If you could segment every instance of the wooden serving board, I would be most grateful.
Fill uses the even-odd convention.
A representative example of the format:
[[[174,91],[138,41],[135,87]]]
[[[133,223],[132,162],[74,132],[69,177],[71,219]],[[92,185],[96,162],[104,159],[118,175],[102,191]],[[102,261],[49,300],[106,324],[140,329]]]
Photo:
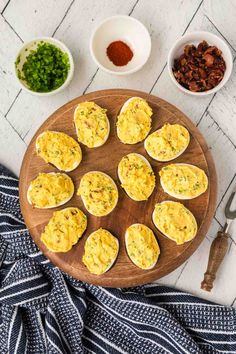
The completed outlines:
[[[138,285],[153,281],[168,274],[179,266],[192,255],[203,239],[213,218],[216,202],[216,194],[217,186],[215,166],[211,154],[203,137],[199,131],[189,119],[174,106],[159,98],[139,91],[115,89],[94,92],[75,99],[60,108],[47,119],[37,132],[29,145],[23,160],[20,176],[20,199],[21,209],[27,226],[35,242],[45,255],[58,267],[72,276],[80,280],[98,285],[110,287],[126,287]],[[90,215],[85,208],[80,197],[75,194],[69,202],[58,208],[45,210],[35,209],[27,202],[26,193],[31,180],[35,178],[39,172],[49,172],[58,171],[53,167],[45,163],[35,152],[35,141],[38,135],[46,130],[62,131],[76,139],[76,133],[73,121],[73,114],[77,104],[86,100],[90,100],[107,109],[107,113],[110,121],[111,129],[109,139],[102,147],[91,149],[81,145],[83,156],[82,161],[78,168],[68,174],[73,180],[77,191],[81,177],[90,170],[99,170],[105,172],[115,180],[119,191],[119,200],[116,208],[107,216],[101,218]],[[145,151],[143,142],[133,145],[125,145],[120,142],[116,134],[115,124],[117,116],[124,102],[132,96],[138,96],[147,100],[153,110],[152,123],[152,132],[160,127],[165,123],[180,123],[188,129],[191,135],[191,141],[186,151],[179,157],[171,162],[181,162],[194,164],[205,171],[209,179],[209,188],[203,195],[191,200],[183,201],[184,205],[195,215],[199,229],[195,238],[191,241],[179,246],[156,230],[151,217],[156,202],[175,199],[164,193],[160,185],[158,172],[166,163],[160,163],[150,158]],[[68,253],[54,253],[48,250],[40,240],[40,236],[45,226],[55,210],[58,210],[69,206],[80,207],[88,217],[88,227],[84,235],[74,247]],[[150,162],[156,176],[156,187],[148,201],[138,202],[131,200],[121,188],[117,175],[117,166],[122,157],[131,152],[142,153]],[[100,276],[90,274],[82,262],[82,257],[84,250],[84,244],[89,234],[100,227],[106,228],[119,239],[120,249],[117,260],[111,269],[106,273]],[[150,270],[142,270],[135,266],[129,259],[125,249],[124,234],[127,227],[134,223],[144,223],[154,231],[160,246],[161,254],[155,267]]]

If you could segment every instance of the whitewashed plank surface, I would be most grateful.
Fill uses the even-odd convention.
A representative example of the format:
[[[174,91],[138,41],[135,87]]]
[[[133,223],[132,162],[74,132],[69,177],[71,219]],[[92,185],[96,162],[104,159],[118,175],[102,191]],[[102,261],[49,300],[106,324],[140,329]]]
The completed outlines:
[[[205,0],[203,4],[204,12],[209,19],[213,23],[235,50],[236,50],[236,26],[232,24],[235,23],[236,4],[235,0],[219,0],[215,1],[211,0]]]
[[[1,15],[0,17],[0,43],[4,43],[4,45],[0,45],[0,93],[1,91],[0,100],[0,111],[2,114],[6,114],[10,106],[14,100],[20,89],[17,84],[14,74],[13,70],[14,66],[14,62],[19,48],[22,44],[21,40],[17,36],[14,32],[5,21]]]
[[[21,163],[26,149],[26,144],[22,140],[14,129],[10,125],[0,112],[0,137],[1,141],[0,156],[0,163],[4,165],[9,168],[17,175],[19,174],[20,170]]]
[[[215,95],[199,99],[183,94],[171,83],[166,66],[167,54],[173,42],[183,34],[196,30],[206,30],[223,37],[230,45],[234,59],[236,55],[236,2],[232,0],[178,0],[174,2],[170,0],[62,0],[27,0],[23,1],[13,0],[0,0],[0,42],[5,44],[0,46],[0,161],[18,174],[26,147],[36,130],[53,111],[73,98],[87,92],[100,89],[121,87],[139,89],[159,96],[174,104],[186,113],[199,127],[206,139],[215,160],[219,184],[218,203],[215,218],[205,240],[193,256],[174,272],[161,279],[159,283],[175,286],[213,301],[236,306],[236,286],[231,277],[232,271],[236,266],[236,221],[232,226],[229,250],[217,278],[213,292],[209,294],[199,289],[207,263],[210,244],[220,226],[224,224],[224,208],[230,194],[236,186],[236,64],[230,80],[224,88]],[[111,76],[97,69],[89,54],[89,40],[91,33],[98,23],[109,15],[124,14],[131,15],[143,22],[149,30],[152,40],[152,52],[149,61],[141,71],[126,77]],[[69,87],[63,93],[47,98],[39,98],[19,90],[14,78],[13,65],[16,54],[23,42],[42,35],[53,36],[63,41],[71,50],[75,61],[75,75]]]
[[[4,13],[4,16],[7,20],[12,26],[21,38],[25,41],[29,41],[35,37],[42,36],[52,36],[58,25],[59,25],[73,0],[65,0],[61,1],[55,0],[26,0],[22,1],[16,0],[11,0]]]
[[[8,0],[0,0],[0,12],[1,14],[4,10],[4,9],[6,6],[8,2]]]

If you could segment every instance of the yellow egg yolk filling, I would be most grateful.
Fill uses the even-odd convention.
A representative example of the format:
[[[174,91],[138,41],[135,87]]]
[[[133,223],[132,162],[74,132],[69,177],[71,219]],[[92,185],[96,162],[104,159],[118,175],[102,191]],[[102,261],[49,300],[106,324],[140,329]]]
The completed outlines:
[[[138,201],[147,200],[153,191],[155,184],[155,176],[153,171],[151,167],[140,157],[136,154],[131,153],[123,157],[119,164],[118,168],[120,177],[122,183],[121,185],[125,190],[128,195],[132,198]]]
[[[109,125],[106,113],[107,110],[102,108],[93,102],[84,102],[79,104],[75,111],[74,122],[75,122],[78,139],[79,141],[90,148],[97,147],[95,146],[100,146],[105,142],[109,132]]]
[[[85,205],[86,209],[92,214],[96,216],[103,216],[109,214],[115,206],[117,202],[118,198],[118,191],[116,186],[112,179],[108,176],[102,173],[98,172],[89,172],[82,177],[79,188],[77,194],[81,196]]]
[[[172,192],[173,194],[191,198],[193,198],[205,192],[208,186],[208,178],[203,170],[195,166],[180,164],[171,164],[162,168],[159,173],[161,180],[167,191]]]
[[[152,109],[145,100],[138,98],[130,101],[124,109],[119,115],[117,119],[117,134],[120,140],[125,144],[134,144],[139,142],[145,139],[151,128],[151,123]]]
[[[130,258],[134,264],[140,268],[144,269],[148,269],[152,267],[156,262],[158,258],[160,253],[160,249],[154,234],[151,229],[146,226],[142,224],[138,224],[136,225],[132,225],[127,229],[126,234],[126,246],[127,252]]]
[[[91,234],[86,241],[85,246],[85,251],[83,257],[83,262],[91,273],[98,275],[105,273],[109,268],[115,260],[118,254],[119,247],[118,240],[108,231],[101,228]]]
[[[157,159],[161,161],[172,159],[182,152],[188,145],[190,140],[190,136],[188,130],[184,127],[178,124],[165,124],[162,128],[154,132],[148,136],[145,142],[145,146],[147,151],[152,157]]]
[[[81,237],[87,226],[87,217],[80,209],[71,207],[72,208],[68,208],[54,212],[52,217],[48,223],[45,227],[44,231],[41,235],[41,239],[48,249],[54,252],[66,252],[70,250],[74,244],[78,242],[79,238]]]
[[[196,235],[197,229],[197,224],[195,218],[191,212],[182,204],[177,202],[166,201],[166,202],[156,204],[153,215],[153,220],[156,227],[164,234],[165,234],[179,245],[192,239]]]
[[[70,198],[74,192],[74,185],[70,177],[64,174],[40,173],[30,184],[28,195],[32,205],[37,208],[44,208],[56,206]]]
[[[36,143],[36,149],[37,155],[41,157],[47,163],[51,163],[59,169],[65,171],[74,169],[76,165],[80,163],[82,158],[82,154],[81,149],[78,143],[71,137],[61,132],[47,131],[37,138]]]

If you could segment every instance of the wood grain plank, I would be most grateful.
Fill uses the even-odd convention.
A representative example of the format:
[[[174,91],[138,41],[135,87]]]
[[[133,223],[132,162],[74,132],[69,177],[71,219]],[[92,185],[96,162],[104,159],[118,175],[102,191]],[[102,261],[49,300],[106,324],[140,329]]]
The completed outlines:
[[[232,192],[236,190],[236,176],[235,174],[230,184],[227,189],[226,193],[224,195],[222,200],[221,200],[219,205],[216,211],[216,216],[217,220],[222,224],[220,225],[224,225],[225,221],[226,221],[225,216],[224,210],[227,202]],[[229,232],[231,236],[234,240],[236,243],[236,220],[235,220],[230,228]],[[236,210],[236,198],[235,198],[232,205],[232,210]]]
[[[207,140],[208,145],[212,153],[216,166],[217,175],[219,183],[218,184],[218,199],[217,197],[218,204],[225,192],[233,177],[235,173],[236,150],[235,148],[227,137],[222,131],[210,115],[206,112],[198,127],[201,131]]]
[[[9,1],[10,0],[0,0],[0,12],[1,14],[4,10]]]
[[[234,61],[234,65],[232,74],[228,82],[217,94],[215,98],[210,106],[208,110],[211,115],[221,128],[227,135],[231,139],[232,143],[236,146],[236,61]]]
[[[207,265],[210,247],[213,239],[209,237],[204,239],[204,240],[200,246],[188,261],[188,263],[185,268],[176,285],[176,287],[180,289],[191,293],[205,299],[223,304],[228,305],[232,303],[235,297],[236,291],[236,282],[230,281],[230,275],[235,267],[236,246],[231,240],[229,247],[228,252],[225,257],[217,274],[217,277],[214,283],[214,286],[211,292],[209,293],[200,289],[200,285],[207,267]],[[209,235],[215,236],[219,228],[218,223],[214,219],[208,234]]]
[[[19,175],[21,164],[26,148],[25,144],[14,130],[7,121],[4,116],[0,112],[0,163],[4,165],[13,171],[17,175]]]
[[[42,36],[52,36],[53,33],[58,24],[59,24],[71,2],[71,0],[62,0],[64,1],[50,0],[45,1],[37,0],[32,1],[30,0],[19,1],[17,0],[11,0],[4,13],[4,16],[11,25],[24,41],[28,41],[35,37]]]
[[[5,44],[1,46],[0,53],[0,106],[0,112],[5,115],[13,101],[20,89],[15,78],[15,75],[13,71],[14,66],[14,62],[16,58],[17,53],[19,49],[22,44],[20,40],[8,25],[0,14],[0,42]]]
[[[235,24],[236,14],[236,4],[235,0],[204,0],[203,10],[204,12],[222,34],[236,51],[236,28]]]

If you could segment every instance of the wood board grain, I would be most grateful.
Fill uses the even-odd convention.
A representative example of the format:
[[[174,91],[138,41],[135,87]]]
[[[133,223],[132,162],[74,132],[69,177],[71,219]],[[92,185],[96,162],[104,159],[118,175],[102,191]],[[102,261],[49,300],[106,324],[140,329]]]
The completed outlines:
[[[27,226],[35,242],[47,257],[57,266],[77,279],[102,286],[117,287],[125,287],[138,285],[153,281],[171,272],[184,262],[197,248],[205,236],[214,214],[216,201],[217,181],[214,163],[206,143],[200,132],[188,118],[175,107],[163,100],[139,91],[115,89],[93,92],[75,99],[60,108],[49,117],[35,134],[26,152],[22,165],[20,176],[20,199],[21,209]],[[111,126],[110,136],[105,145],[96,149],[88,149],[82,145],[83,161],[76,170],[69,173],[75,184],[76,191],[82,175],[91,170],[100,170],[108,174],[116,181],[119,191],[119,199],[118,204],[114,211],[106,217],[98,218],[89,214],[84,207],[80,197],[75,194],[69,203],[54,210],[69,206],[76,206],[82,209],[88,217],[88,227],[82,239],[67,253],[55,253],[48,251],[40,239],[40,235],[53,212],[52,210],[45,210],[33,209],[27,201],[26,194],[30,182],[40,172],[54,172],[55,168],[44,163],[42,159],[36,156],[35,149],[35,141],[38,135],[46,130],[52,130],[63,131],[76,139],[76,134],[73,122],[73,112],[78,103],[86,100],[90,100],[107,109],[108,116]],[[182,162],[194,164],[205,170],[209,179],[209,187],[207,192],[195,199],[183,202],[195,215],[199,229],[196,237],[192,241],[179,246],[158,232],[152,222],[151,216],[155,203],[165,200],[176,200],[163,192],[159,182],[158,172],[162,166],[167,164],[154,161],[146,154],[142,142],[135,145],[123,145],[116,136],[115,123],[117,115],[124,102],[132,96],[138,96],[147,99],[154,112],[151,132],[159,128],[165,123],[179,123],[184,125],[189,131],[191,135],[191,140],[186,152],[173,162]],[[148,159],[152,166],[157,179],[156,188],[147,202],[136,202],[130,199],[121,188],[117,175],[117,166],[121,158],[126,154],[131,152],[137,152],[142,154]],[[110,271],[101,276],[96,276],[89,273],[82,262],[82,257],[85,241],[89,234],[99,227],[108,228],[120,241],[120,251],[116,262]],[[156,234],[161,250],[161,254],[159,260],[153,269],[146,271],[137,268],[129,259],[125,251],[124,234],[127,227],[136,222],[147,224]]]

